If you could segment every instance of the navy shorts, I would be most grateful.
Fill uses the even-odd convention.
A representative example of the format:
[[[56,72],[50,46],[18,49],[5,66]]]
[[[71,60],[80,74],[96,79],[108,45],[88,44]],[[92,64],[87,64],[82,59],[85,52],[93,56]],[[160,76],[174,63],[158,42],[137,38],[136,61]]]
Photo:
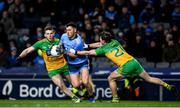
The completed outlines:
[[[88,62],[82,62],[84,63],[77,64],[71,65],[73,64],[69,64],[69,68],[70,74],[80,74],[80,72],[84,69],[85,69],[89,70],[89,66]]]

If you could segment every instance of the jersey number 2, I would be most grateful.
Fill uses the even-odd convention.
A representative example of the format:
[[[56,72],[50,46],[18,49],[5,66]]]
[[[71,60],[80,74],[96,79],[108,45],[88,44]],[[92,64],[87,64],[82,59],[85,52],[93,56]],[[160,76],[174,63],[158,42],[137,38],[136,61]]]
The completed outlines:
[[[115,48],[110,52],[116,51],[115,54],[116,57],[118,57],[124,54],[122,50],[121,52],[120,49],[116,48]]]

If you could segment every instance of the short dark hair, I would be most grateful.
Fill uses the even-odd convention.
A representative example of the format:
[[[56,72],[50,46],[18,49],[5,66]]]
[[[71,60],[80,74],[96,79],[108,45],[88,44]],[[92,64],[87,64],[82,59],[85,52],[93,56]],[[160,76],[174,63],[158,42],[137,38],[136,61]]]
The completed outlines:
[[[100,36],[102,40],[105,40],[108,44],[112,39],[113,38],[110,32],[104,31],[100,33],[99,32],[99,36]]]
[[[55,26],[50,24],[47,24],[44,29],[44,33],[46,30],[51,30],[55,31]]]
[[[77,28],[77,25],[73,22],[69,22],[66,26],[66,27],[70,26],[74,28]]]

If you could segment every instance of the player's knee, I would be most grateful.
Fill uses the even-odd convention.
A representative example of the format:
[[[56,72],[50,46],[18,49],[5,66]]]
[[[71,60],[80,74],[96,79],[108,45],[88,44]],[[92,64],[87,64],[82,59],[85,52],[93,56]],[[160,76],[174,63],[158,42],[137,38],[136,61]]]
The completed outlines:
[[[113,80],[114,79],[110,76],[108,76],[108,80],[109,82]]]
[[[66,87],[64,84],[60,84],[59,87],[62,91],[64,91]]]

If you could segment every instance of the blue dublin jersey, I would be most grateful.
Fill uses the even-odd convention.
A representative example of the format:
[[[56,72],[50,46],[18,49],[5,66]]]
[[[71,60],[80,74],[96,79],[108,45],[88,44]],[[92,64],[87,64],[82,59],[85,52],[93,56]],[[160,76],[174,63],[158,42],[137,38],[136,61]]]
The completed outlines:
[[[65,49],[65,52],[69,52],[70,49],[73,49],[81,51],[84,50],[83,45],[84,47],[84,43],[82,38],[78,33],[74,39],[69,39],[68,35],[66,34],[68,33],[64,33],[61,37],[61,38],[60,42],[64,45]],[[68,65],[69,64],[74,65],[84,63],[88,61],[88,57],[86,56],[78,56],[77,58],[73,58],[69,56],[67,56]]]

